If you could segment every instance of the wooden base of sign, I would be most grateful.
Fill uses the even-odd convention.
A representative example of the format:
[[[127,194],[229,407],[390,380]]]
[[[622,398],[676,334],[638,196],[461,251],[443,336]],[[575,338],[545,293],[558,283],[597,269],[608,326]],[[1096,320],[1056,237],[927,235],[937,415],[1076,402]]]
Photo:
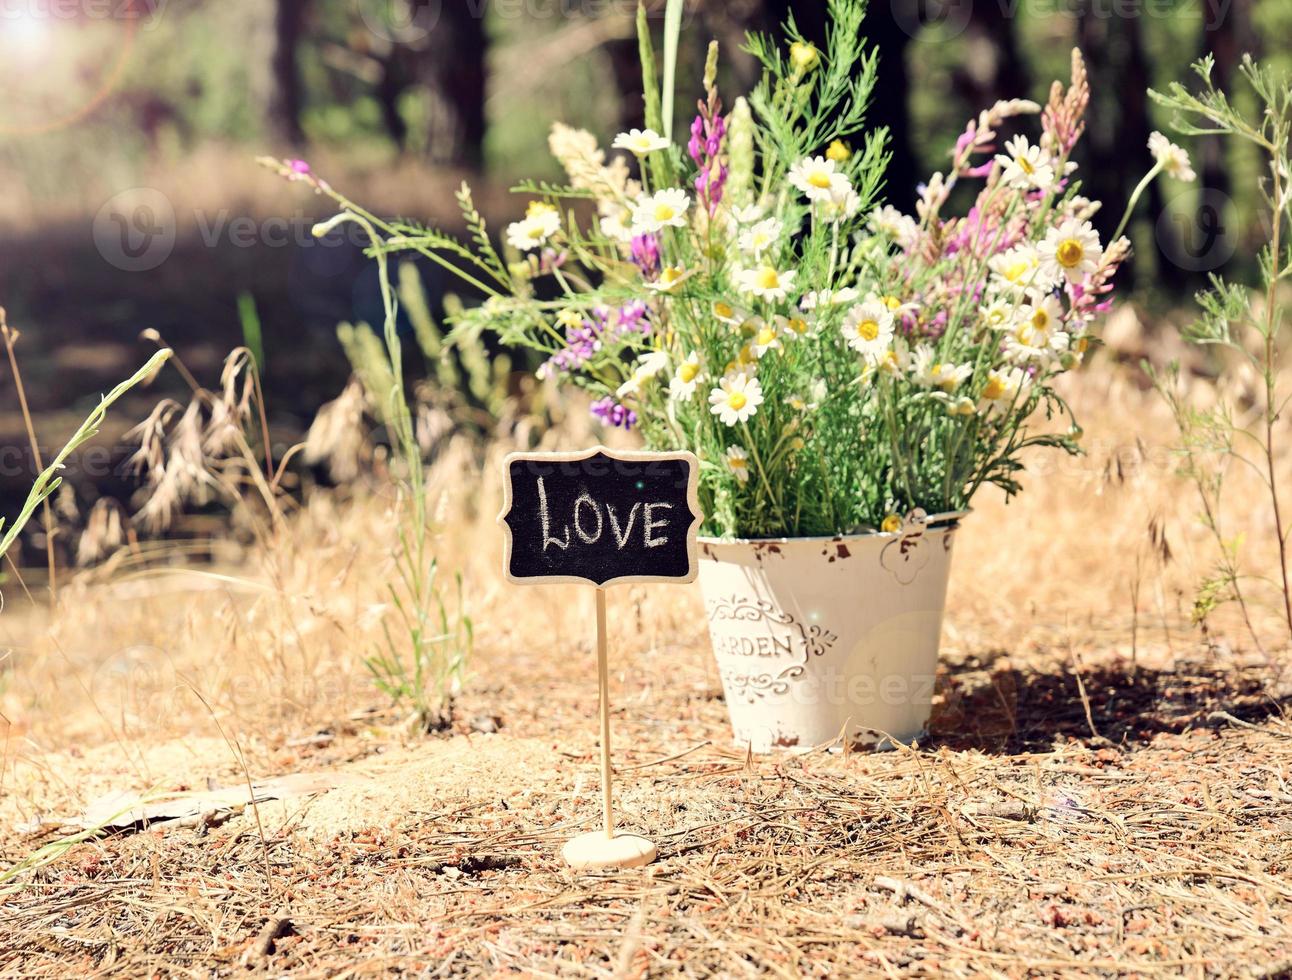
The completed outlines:
[[[650,840],[630,834],[618,834],[609,838],[602,830],[577,836],[565,844],[562,850],[562,856],[571,867],[577,870],[594,870],[600,868],[632,868],[644,866],[654,861],[657,856],[657,848]]]

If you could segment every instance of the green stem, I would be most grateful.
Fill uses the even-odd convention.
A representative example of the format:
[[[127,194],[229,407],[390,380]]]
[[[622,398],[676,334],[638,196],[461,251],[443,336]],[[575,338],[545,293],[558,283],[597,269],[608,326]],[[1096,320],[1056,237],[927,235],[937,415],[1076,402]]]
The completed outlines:
[[[1109,240],[1110,244],[1120,239],[1140,198],[1151,182],[1163,170],[1164,164],[1159,160],[1141,180],[1134,190],[1128,202],[1126,209],[1116,230]]]

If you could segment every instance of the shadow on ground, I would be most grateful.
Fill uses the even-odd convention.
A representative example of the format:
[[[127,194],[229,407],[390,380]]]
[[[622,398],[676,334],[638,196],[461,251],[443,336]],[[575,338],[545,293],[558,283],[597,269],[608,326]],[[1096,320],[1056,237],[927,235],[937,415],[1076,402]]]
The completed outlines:
[[[1155,734],[1246,722],[1258,723],[1272,716],[1284,716],[1292,700],[1285,687],[1275,687],[1270,670],[1241,668],[1221,662],[1177,663],[1168,670],[1137,667],[1124,659],[1076,670],[1030,666],[1025,670],[1016,669],[1004,654],[995,657],[973,658],[950,666],[946,675],[939,678],[939,695],[929,727],[933,746],[1011,754],[1050,750],[1055,742],[1069,739],[1105,741],[1118,745],[1150,740]]]

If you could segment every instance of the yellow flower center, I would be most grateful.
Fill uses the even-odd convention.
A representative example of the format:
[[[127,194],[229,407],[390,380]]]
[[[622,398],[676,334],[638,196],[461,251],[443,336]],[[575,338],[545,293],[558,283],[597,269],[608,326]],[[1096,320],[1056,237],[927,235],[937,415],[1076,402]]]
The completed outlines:
[[[982,397],[987,400],[997,400],[1003,397],[1005,393],[1005,385],[999,377],[992,375],[982,393]]]
[[[757,276],[757,284],[760,289],[765,290],[773,290],[779,288],[780,284],[780,276],[776,269],[765,267]]]
[[[741,470],[747,468],[747,460],[742,457],[733,457],[735,456],[729,458],[729,466],[734,470]]]
[[[529,204],[527,210],[527,217],[531,218],[540,217],[548,214],[555,213],[556,209],[552,206],[542,201],[534,201]]]
[[[1034,329],[1038,331],[1045,331],[1048,327],[1050,323],[1050,316],[1044,308],[1037,308],[1031,318],[1031,323]]]
[[[688,384],[692,382],[698,375],[700,371],[699,365],[689,362],[682,364],[679,370],[679,378],[683,383]]]
[[[881,527],[882,531],[886,533],[894,533],[901,529],[902,523],[901,518],[895,514],[890,514],[884,518]]]
[[[1078,340],[1076,347],[1078,353],[1084,354],[1089,349],[1089,338],[1083,337]]]
[[[654,215],[656,221],[660,223],[666,223],[674,219],[677,213],[675,208],[672,205],[665,202],[656,203]]]
[[[728,402],[729,406],[734,410],[738,412],[746,406],[748,399],[742,392],[734,392],[729,395]]]
[[[666,269],[662,272],[660,281],[666,285],[671,285],[679,281],[683,275],[683,270],[679,267],[671,267]]]
[[[883,298],[884,303],[890,311],[895,312],[900,308],[901,302],[899,298],[895,296],[890,295]]]
[[[527,231],[528,237],[532,240],[538,241],[546,238],[547,234],[546,229],[539,226],[531,226]]]
[[[775,331],[769,327],[765,327],[757,334],[756,343],[760,346],[765,347],[773,343],[776,338]]]
[[[715,315],[724,319],[731,319],[734,315],[734,311],[732,307],[724,302],[716,302],[713,308]]]
[[[1016,161],[1023,172],[1028,175],[1031,176],[1035,174],[1035,169],[1026,157],[1019,157]]]
[[[859,335],[863,340],[873,342],[878,338],[880,330],[878,323],[872,319],[867,319],[859,324],[857,330]]]
[[[829,189],[832,185],[831,175],[827,172],[823,170],[818,170],[811,173],[807,179],[807,183],[813,187],[820,189]]]
[[[1030,263],[1025,260],[1019,260],[1003,268],[1003,274],[1008,281],[1015,283],[1019,282],[1030,269]]]
[[[801,73],[811,70],[819,63],[820,55],[814,45],[801,41],[792,43],[790,50],[790,58],[792,66]]]
[[[846,143],[837,139],[828,147],[826,155],[828,159],[838,162],[844,162],[851,158],[852,154],[852,150]]]
[[[795,318],[788,321],[788,325],[790,329],[799,334],[805,334],[808,329],[808,324],[803,318]]]
[[[1058,261],[1064,268],[1069,269],[1075,268],[1083,259],[1085,254],[1083,245],[1076,239],[1070,238],[1063,241],[1056,250],[1056,257]]]

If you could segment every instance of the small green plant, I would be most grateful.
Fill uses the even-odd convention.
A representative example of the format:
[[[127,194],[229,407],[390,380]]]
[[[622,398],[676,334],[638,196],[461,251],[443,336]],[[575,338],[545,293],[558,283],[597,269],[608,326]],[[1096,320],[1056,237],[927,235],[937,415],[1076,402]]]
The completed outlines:
[[[1184,474],[1194,485],[1201,502],[1203,523],[1215,540],[1217,555],[1214,571],[1199,584],[1195,598],[1194,620],[1202,623],[1218,605],[1236,603],[1257,650],[1266,651],[1253,617],[1253,606],[1273,597],[1292,645],[1292,588],[1289,583],[1288,550],[1289,529],[1279,493],[1277,425],[1291,398],[1279,390],[1280,336],[1284,324],[1279,285],[1292,274],[1292,255],[1286,227],[1292,215],[1292,161],[1289,157],[1289,138],[1292,133],[1292,89],[1287,79],[1245,56],[1240,72],[1257,97],[1256,111],[1240,109],[1212,82],[1213,61],[1209,55],[1192,66],[1202,82],[1197,94],[1174,82],[1167,93],[1149,92],[1156,102],[1175,111],[1175,128],[1188,135],[1223,134],[1255,146],[1268,168],[1259,190],[1269,211],[1268,238],[1260,254],[1259,300],[1253,301],[1249,288],[1213,274],[1210,289],[1197,295],[1201,315],[1184,331],[1186,340],[1217,352],[1220,365],[1216,406],[1202,410],[1189,403],[1180,392],[1178,363],[1151,375],[1173,414],[1180,435]],[[1272,575],[1251,574],[1243,557],[1243,536],[1230,533],[1221,513],[1227,479],[1234,464],[1254,471],[1266,490],[1275,532],[1278,567]],[[1249,399],[1230,396],[1241,364],[1251,369],[1260,380]]]
[[[18,515],[9,524],[0,518],[0,559],[5,555],[34,513],[60,487],[62,480],[60,473],[70,456],[83,445],[96,436],[109,408],[132,388],[152,378],[171,355],[170,349],[163,349],[154,354],[135,374],[112,389],[98,404],[47,467],[37,476]]]
[[[446,727],[451,720],[451,701],[463,675],[473,642],[473,624],[465,610],[461,579],[457,576],[452,597],[446,594],[430,544],[437,531],[428,494],[421,447],[417,438],[412,401],[405,390],[403,352],[398,330],[398,294],[389,274],[389,244],[366,214],[348,211],[313,229],[319,237],[346,221],[358,225],[368,237],[378,268],[384,318],[381,344],[366,325],[341,331],[342,340],[371,401],[390,432],[395,476],[399,486],[398,548],[395,555],[396,577],[385,584],[397,617],[399,632],[383,622],[384,647],[364,660],[378,687],[397,704],[412,706],[419,726],[428,732]],[[419,340],[425,331],[425,323],[418,330]]]
[[[442,433],[467,433],[481,445],[510,420],[542,412],[541,389],[532,386],[520,399],[512,389],[515,371],[512,356],[505,351],[491,352],[485,342],[482,328],[459,330],[449,337],[434,316],[416,264],[405,261],[398,268],[396,293],[401,311],[406,315],[425,363],[425,377],[412,388],[415,416],[421,423],[427,411],[438,414],[448,422],[437,430]],[[393,381],[385,343],[367,323],[338,325],[338,336],[355,376],[360,379],[382,424],[391,425],[386,410]],[[445,312],[452,317],[462,313],[461,298],[449,293],[443,297]],[[433,449],[432,433],[418,430],[423,452]]]

